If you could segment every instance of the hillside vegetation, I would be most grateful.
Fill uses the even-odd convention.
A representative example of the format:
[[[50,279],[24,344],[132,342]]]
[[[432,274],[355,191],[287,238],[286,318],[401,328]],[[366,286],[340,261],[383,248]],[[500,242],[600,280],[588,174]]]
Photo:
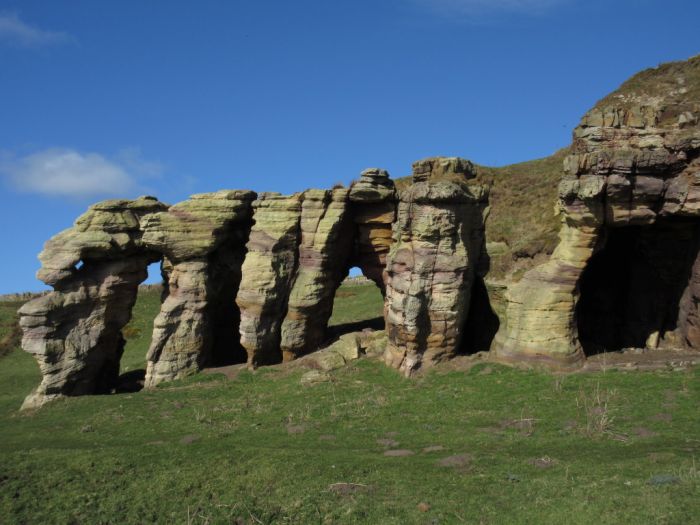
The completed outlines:
[[[694,109],[700,109],[700,54],[685,61],[680,61],[665,63],[653,68],[647,69],[636,74],[626,81],[616,90],[600,100],[595,107],[599,108],[609,106],[625,108],[635,105],[655,105],[662,101],[666,110],[662,115],[662,124],[673,122],[678,116],[679,110]]]

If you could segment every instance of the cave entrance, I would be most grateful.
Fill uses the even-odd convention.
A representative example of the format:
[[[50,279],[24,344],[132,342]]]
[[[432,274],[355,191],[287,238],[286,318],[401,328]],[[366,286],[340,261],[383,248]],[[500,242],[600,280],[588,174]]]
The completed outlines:
[[[204,367],[219,367],[247,363],[247,353],[240,343],[240,335],[239,330],[241,313],[236,301],[241,280],[241,269],[246,250],[239,247],[245,245],[247,236],[236,243],[227,243],[210,255],[209,260],[209,287],[208,294],[209,298],[207,315],[211,324],[211,354],[205,357]]]
[[[579,299],[575,312],[579,340],[586,356],[630,348],[656,348],[660,346],[672,347],[677,345],[677,332],[681,298],[689,283],[693,264],[698,253],[698,224],[689,220],[661,219],[652,225],[609,228],[603,233],[602,248],[590,260],[579,281]]]
[[[489,351],[500,325],[500,321],[491,305],[489,291],[483,278],[477,275],[474,279],[471,290],[470,304],[466,320],[464,324],[463,331],[458,353],[464,355],[468,355],[480,352]]]
[[[328,324],[328,335],[330,340],[334,340],[344,334],[367,329],[384,330],[384,321],[383,310],[384,298],[381,290],[374,281],[364,276],[360,268],[352,267],[349,271],[347,276],[335,292],[332,314]]]

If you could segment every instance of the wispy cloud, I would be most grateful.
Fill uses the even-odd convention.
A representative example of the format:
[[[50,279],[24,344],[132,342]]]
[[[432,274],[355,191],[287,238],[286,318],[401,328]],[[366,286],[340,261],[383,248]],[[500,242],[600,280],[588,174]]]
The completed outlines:
[[[124,150],[111,159],[96,153],[82,153],[71,149],[51,148],[20,157],[6,152],[0,160],[0,172],[17,191],[36,193],[51,196],[81,198],[107,196],[129,197],[141,189],[141,180],[160,176],[164,168],[158,163],[143,160],[138,149]]]
[[[60,44],[72,41],[72,37],[68,34],[63,32],[49,31],[29,24],[20,19],[16,13],[8,12],[0,12],[0,40],[26,47],[37,47]]]
[[[573,0],[409,0],[418,6],[432,11],[437,14],[449,16],[472,16],[514,13],[523,13],[540,14],[563,4],[568,3]]]

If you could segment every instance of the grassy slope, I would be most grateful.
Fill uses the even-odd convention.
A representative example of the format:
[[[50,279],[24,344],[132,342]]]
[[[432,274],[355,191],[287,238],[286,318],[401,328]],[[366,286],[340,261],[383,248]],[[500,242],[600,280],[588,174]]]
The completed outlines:
[[[654,103],[662,99],[667,109],[661,116],[661,124],[667,124],[677,120],[679,106],[684,110],[696,111],[700,106],[700,54],[685,61],[679,61],[662,64],[657,67],[647,69],[635,75],[623,83],[619,88],[602,99],[597,103],[595,107],[629,107],[634,105]]]
[[[377,362],[365,360],[335,373],[334,381],[308,388],[299,386],[299,373],[271,367],[229,381],[220,376],[202,375],[137,394],[83,397],[56,402],[34,413],[20,414],[15,410],[39,378],[36,366],[29,355],[15,350],[0,360],[0,521],[10,523],[229,523],[240,517],[242,523],[612,523],[628,522],[689,523],[700,513],[700,477],[694,460],[700,456],[700,422],[696,416],[700,397],[699,371],[574,375],[559,380],[548,375],[483,365],[468,372],[432,373],[418,380],[406,380]],[[381,304],[372,285],[350,289],[351,297],[341,295],[336,306],[336,322],[344,323],[378,316]],[[135,319],[124,361],[141,367],[149,335],[146,329],[157,308],[157,293],[141,294]],[[606,434],[584,432],[587,423],[600,421],[604,415],[613,417],[612,430],[629,436],[622,442]],[[387,457],[377,440],[389,438],[417,454],[407,457]],[[354,495],[336,495],[328,486],[341,481],[362,484]],[[653,486],[647,482],[655,474],[671,474],[680,478],[676,484]],[[530,461],[547,456],[556,462],[549,468],[537,468]],[[441,466],[438,461],[457,455],[466,455],[453,466]],[[607,410],[593,405],[597,393],[607,401]],[[445,450],[422,452],[424,447],[441,445]]]

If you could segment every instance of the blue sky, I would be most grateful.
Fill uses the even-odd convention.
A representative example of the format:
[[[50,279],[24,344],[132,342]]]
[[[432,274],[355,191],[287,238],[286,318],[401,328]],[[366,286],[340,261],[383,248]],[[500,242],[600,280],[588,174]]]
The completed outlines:
[[[289,192],[351,181],[366,166],[384,167],[395,177],[409,174],[411,161],[430,155],[458,155],[486,165],[502,165],[545,156],[568,144],[577,119],[596,101],[638,70],[700,53],[697,22],[700,18],[700,2],[687,0],[331,0],[134,1],[0,1],[0,213],[3,253],[0,293],[43,289],[33,275],[39,266],[36,257],[46,239],[66,227],[92,202],[106,198],[153,194],[170,203],[194,193],[234,187]]]

